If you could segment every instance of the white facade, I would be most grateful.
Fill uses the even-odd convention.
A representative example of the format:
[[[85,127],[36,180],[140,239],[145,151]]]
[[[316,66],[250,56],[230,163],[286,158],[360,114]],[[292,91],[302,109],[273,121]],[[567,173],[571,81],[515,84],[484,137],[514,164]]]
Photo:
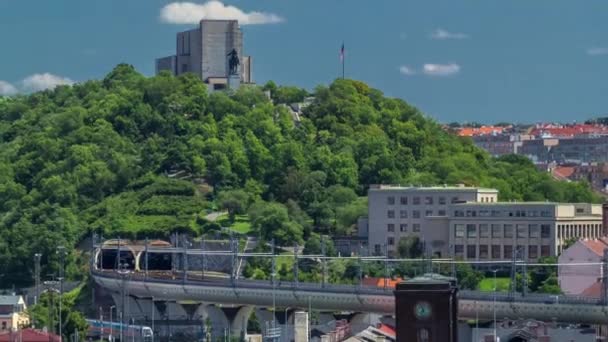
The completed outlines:
[[[542,257],[557,256],[561,251],[563,243],[570,238],[594,238],[602,235],[602,225],[601,206],[588,204],[563,204],[544,202],[540,203],[530,202],[501,202],[492,204],[476,203],[470,203],[454,205],[450,213],[450,245],[454,246],[454,256],[467,260],[512,260],[514,252],[519,251],[518,257],[530,260],[537,260]]]
[[[449,252],[448,214],[451,204],[466,202],[477,202],[492,203],[497,201],[498,190],[492,189],[473,188],[463,187],[407,187],[380,185],[368,189],[368,245],[372,254],[380,255],[388,251],[389,256],[395,255],[399,239],[409,236],[419,236],[421,240],[426,242],[427,249],[433,254],[439,256],[447,256]]]
[[[601,205],[587,204],[564,204],[544,202],[498,202],[498,190],[492,189],[457,187],[430,187],[426,188],[383,186],[371,187],[368,193],[368,243],[371,254],[395,256],[400,238],[411,236],[417,236],[425,243],[426,251],[437,257],[453,256],[467,260],[512,260],[514,252],[519,251],[519,257],[531,260],[537,260],[542,257],[555,256],[559,255],[564,242],[573,238],[597,238],[603,235]]]

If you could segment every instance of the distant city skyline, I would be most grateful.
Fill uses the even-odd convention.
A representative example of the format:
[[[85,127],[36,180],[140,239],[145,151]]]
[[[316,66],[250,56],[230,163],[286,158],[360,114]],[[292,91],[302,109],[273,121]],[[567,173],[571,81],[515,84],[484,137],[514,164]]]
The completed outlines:
[[[270,80],[283,85],[294,85],[311,90],[318,85],[326,85],[341,75],[340,48],[344,41],[346,53],[346,77],[361,80],[391,96],[402,98],[440,122],[464,121],[531,123],[544,121],[579,122],[598,116],[608,116],[608,82],[608,23],[605,19],[608,2],[595,0],[579,3],[563,0],[546,2],[501,1],[473,2],[446,0],[408,1],[389,0],[376,4],[361,0],[307,1],[260,0],[253,2],[244,0],[175,2],[168,0],[149,0],[84,2],[75,0],[64,0],[59,3],[30,0],[2,0],[0,4],[0,37],[4,46],[0,68],[0,93],[5,95],[42,90],[57,85],[102,78],[118,63],[130,63],[146,76],[154,75],[154,58],[175,52],[175,33],[189,28],[200,19],[238,19],[247,38],[244,48],[246,54],[256,56],[254,76],[258,85]]]

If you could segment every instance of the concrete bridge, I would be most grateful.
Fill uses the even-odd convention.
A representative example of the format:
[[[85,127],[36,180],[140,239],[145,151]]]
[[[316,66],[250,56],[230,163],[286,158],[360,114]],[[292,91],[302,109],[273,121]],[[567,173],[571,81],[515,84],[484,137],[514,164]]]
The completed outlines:
[[[115,294],[115,302],[120,303],[122,290],[128,294],[129,305],[142,311],[140,315],[152,316],[151,312],[156,309],[152,302],[166,302],[173,314],[187,316],[186,310],[183,304],[196,306],[196,315],[203,317],[211,311],[224,312],[223,320],[229,323],[233,332],[240,332],[245,329],[249,316],[256,307],[297,308],[307,310],[309,307],[316,311],[345,311],[357,313],[376,313],[386,315],[394,315],[394,297],[391,289],[338,285],[330,285],[323,287],[319,284],[297,283],[285,282],[272,284],[268,281],[241,280],[232,282],[225,278],[212,278],[193,280],[174,279],[170,277],[153,276],[135,272],[123,275],[110,271],[93,271],[92,276],[97,284]],[[562,296],[534,295],[523,297],[500,293],[496,294],[496,303],[492,293],[462,291],[459,295],[459,318],[463,320],[471,319],[492,320],[495,309],[497,319],[521,319],[532,318],[537,320],[593,324],[608,324],[608,307],[594,300]]]
[[[166,303],[166,310],[171,316],[186,317],[190,316],[205,317],[211,316],[229,326],[234,335],[246,329],[248,318],[256,308],[286,308],[330,312],[372,313],[390,316],[394,315],[394,298],[392,289],[354,285],[343,285],[291,282],[244,280],[235,276],[225,277],[212,276],[188,268],[189,260],[197,256],[204,257],[205,252],[198,250],[187,250],[168,246],[156,247],[131,247],[121,250],[111,247],[96,250],[91,267],[92,277],[98,285],[111,292],[118,306],[125,297],[127,308],[131,308],[129,316],[162,317],[155,302]],[[608,324],[608,308],[603,301],[595,298],[533,294],[528,295],[469,291],[460,291],[459,296],[459,319],[466,320],[471,319],[492,320],[495,312],[498,320],[532,319],[546,321],[592,324]],[[154,271],[148,271],[153,255],[157,257],[165,253],[181,256],[181,272],[175,272],[176,259]],[[112,269],[115,258],[127,261],[123,272]],[[160,264],[156,258],[153,263]],[[237,259],[234,255],[232,263]]]

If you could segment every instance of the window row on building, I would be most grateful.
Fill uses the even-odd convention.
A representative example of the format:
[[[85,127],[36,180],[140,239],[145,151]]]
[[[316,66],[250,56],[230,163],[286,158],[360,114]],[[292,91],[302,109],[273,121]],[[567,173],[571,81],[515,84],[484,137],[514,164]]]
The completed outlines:
[[[424,211],[424,217],[430,217],[435,215],[438,216],[446,216],[447,213],[446,210],[441,209],[436,211],[428,209]],[[419,210],[411,210],[411,218],[421,218],[423,212]],[[405,210],[399,210],[399,218],[406,219],[410,217],[409,211]],[[387,218],[392,219],[396,218],[396,210],[387,210]]]
[[[513,238],[515,233],[516,238],[551,238],[551,224],[476,224],[472,223],[466,224],[458,224],[458,223],[454,225],[454,238],[461,238]]]
[[[444,196],[435,197],[433,196],[411,196],[413,197],[405,196],[398,196],[398,203],[401,205],[433,205],[436,203],[440,205],[448,205],[448,199]],[[397,198],[394,196],[387,196],[387,205],[395,205],[397,202]],[[450,203],[457,203],[460,201],[458,196],[454,196],[450,198]]]
[[[596,238],[600,237],[604,235],[602,229],[602,224],[594,223],[587,224],[561,224],[557,225],[557,235],[558,239],[566,239],[582,237],[589,238]]]
[[[456,209],[453,213],[454,217],[553,217],[552,213],[548,210],[510,210],[488,209],[482,209],[478,210],[470,209],[465,210],[463,209]]]
[[[408,232],[409,228],[408,229],[409,225],[404,223],[400,223],[402,224],[399,224],[399,232]],[[411,225],[411,231],[414,232],[420,232],[420,225],[419,223],[415,223]],[[395,232],[396,226],[395,224],[391,223],[387,224],[387,232]]]
[[[466,245],[458,244],[454,246],[454,254],[456,258],[481,260],[486,259],[493,259],[497,260],[502,259],[509,259],[513,258],[514,249],[514,245]],[[516,246],[521,253],[528,253],[525,255],[519,255],[520,258],[536,259],[540,257],[547,257],[551,255],[551,245],[535,245],[521,246]]]

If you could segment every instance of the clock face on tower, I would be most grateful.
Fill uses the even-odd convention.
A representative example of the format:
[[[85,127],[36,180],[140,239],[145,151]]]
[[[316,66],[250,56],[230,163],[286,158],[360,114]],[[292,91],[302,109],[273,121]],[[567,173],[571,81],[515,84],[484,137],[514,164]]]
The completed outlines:
[[[421,319],[426,319],[430,317],[432,313],[431,305],[427,302],[417,302],[414,309],[416,318]]]

